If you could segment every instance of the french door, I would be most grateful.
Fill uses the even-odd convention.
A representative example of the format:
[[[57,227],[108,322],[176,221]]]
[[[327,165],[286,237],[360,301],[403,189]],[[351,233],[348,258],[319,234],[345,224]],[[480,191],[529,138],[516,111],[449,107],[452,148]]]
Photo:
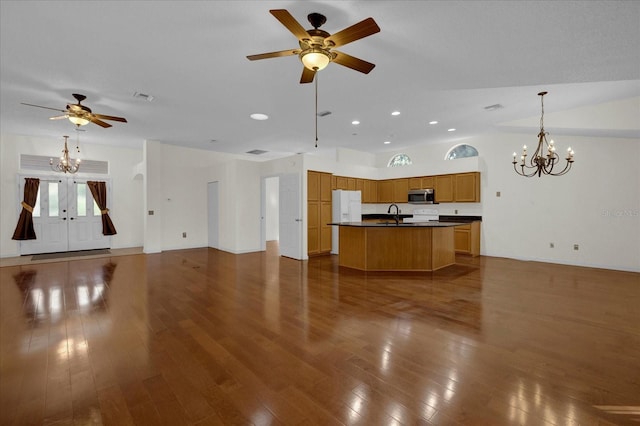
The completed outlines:
[[[37,200],[33,210],[33,219],[36,236],[35,240],[20,241],[20,251],[21,255],[32,254],[110,248],[111,238],[102,234],[102,222],[101,213],[86,183],[88,178],[60,177],[58,178],[40,178]],[[24,176],[20,176],[20,194],[24,193]],[[110,195],[109,183],[107,180],[108,196]]]

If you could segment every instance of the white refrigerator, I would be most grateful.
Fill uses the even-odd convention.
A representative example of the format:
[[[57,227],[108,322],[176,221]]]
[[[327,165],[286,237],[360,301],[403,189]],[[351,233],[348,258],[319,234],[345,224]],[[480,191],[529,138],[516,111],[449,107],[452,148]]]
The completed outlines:
[[[361,222],[362,218],[361,191],[333,190],[332,193],[332,223],[355,222]],[[339,226],[332,226],[332,247],[331,254],[339,254]]]

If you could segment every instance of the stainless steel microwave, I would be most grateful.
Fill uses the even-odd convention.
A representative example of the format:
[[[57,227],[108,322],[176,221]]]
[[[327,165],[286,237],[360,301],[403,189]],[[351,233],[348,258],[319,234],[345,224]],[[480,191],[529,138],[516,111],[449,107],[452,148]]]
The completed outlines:
[[[408,193],[408,203],[413,204],[433,204],[435,201],[435,191],[431,188],[426,189],[410,190]]]

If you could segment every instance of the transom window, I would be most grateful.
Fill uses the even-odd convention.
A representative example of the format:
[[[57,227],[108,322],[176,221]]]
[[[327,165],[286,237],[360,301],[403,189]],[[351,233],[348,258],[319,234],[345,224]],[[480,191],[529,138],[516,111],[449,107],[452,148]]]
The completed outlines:
[[[452,160],[461,158],[474,157],[478,156],[478,152],[476,148],[470,145],[464,144],[460,144],[455,146],[448,151],[445,157],[445,160]]]
[[[412,161],[410,157],[406,154],[400,153],[402,154],[397,154],[392,157],[389,161],[387,167],[394,167],[410,165],[412,164]]]

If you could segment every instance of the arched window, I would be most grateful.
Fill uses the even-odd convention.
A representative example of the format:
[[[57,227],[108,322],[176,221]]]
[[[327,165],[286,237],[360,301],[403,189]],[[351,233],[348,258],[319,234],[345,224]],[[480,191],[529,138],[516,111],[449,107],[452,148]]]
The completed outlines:
[[[479,155],[477,149],[470,145],[464,144],[459,145],[455,146],[448,151],[445,157],[445,160],[450,160],[469,157],[475,157]]]
[[[400,166],[411,165],[412,163],[411,159],[410,158],[407,154],[395,154],[389,161],[387,167],[395,167]]]

